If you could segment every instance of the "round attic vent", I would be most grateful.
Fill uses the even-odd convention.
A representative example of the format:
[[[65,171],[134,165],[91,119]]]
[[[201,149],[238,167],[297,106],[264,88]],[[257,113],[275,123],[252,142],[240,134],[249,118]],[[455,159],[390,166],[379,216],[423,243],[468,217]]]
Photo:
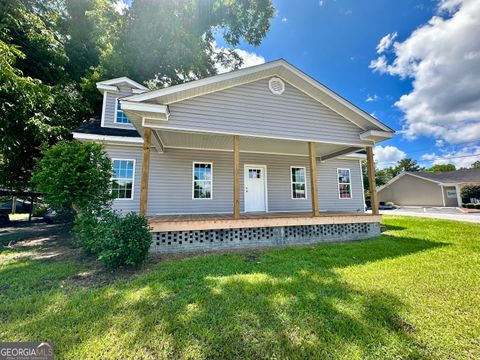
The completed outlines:
[[[284,82],[280,79],[276,77],[274,77],[269,80],[269,88],[272,93],[277,95],[281,95],[284,91],[285,90],[285,86]]]

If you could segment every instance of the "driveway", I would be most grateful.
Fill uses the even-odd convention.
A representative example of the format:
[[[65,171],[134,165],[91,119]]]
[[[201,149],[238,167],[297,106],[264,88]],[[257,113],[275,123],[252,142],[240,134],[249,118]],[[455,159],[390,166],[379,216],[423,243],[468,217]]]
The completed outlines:
[[[403,206],[393,210],[381,210],[380,213],[387,215],[395,215],[408,216],[425,217],[438,219],[442,219],[469,222],[480,223],[480,212],[465,213],[456,208],[432,207]]]

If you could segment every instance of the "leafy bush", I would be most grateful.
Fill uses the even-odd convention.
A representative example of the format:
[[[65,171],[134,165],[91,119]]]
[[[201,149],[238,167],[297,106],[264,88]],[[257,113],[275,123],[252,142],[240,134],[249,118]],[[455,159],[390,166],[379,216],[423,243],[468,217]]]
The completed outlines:
[[[466,208],[472,209],[475,208],[475,204],[473,203],[467,203],[466,206]]]
[[[142,264],[147,258],[152,239],[148,224],[146,217],[132,212],[124,216],[112,211],[102,211],[98,213],[92,212],[85,212],[78,215],[75,221],[75,225],[74,229],[78,244],[84,248],[87,253],[96,254],[106,267],[111,268],[117,268],[123,266],[133,266]]]
[[[476,209],[480,209],[480,203],[476,203],[475,206]]]
[[[112,198],[110,190],[111,184],[112,168],[111,161],[101,144],[92,143],[82,143],[78,141],[63,141],[44,151],[44,157],[40,160],[32,178],[33,182],[44,195],[44,200],[56,211],[72,210],[77,213],[85,209],[98,209],[107,207]]]
[[[99,259],[109,268],[115,268],[123,266],[133,266],[142,264],[146,260],[152,240],[152,236],[149,230],[149,226],[146,217],[137,214],[132,212],[123,217],[115,213],[111,213],[106,219],[106,227],[109,231],[107,236],[102,240]]]
[[[480,185],[466,185],[462,187],[461,193],[462,201],[466,203],[470,203],[472,200],[470,199],[480,199]]]
[[[84,211],[75,217],[74,231],[77,244],[83,248],[88,254],[96,254],[100,253],[102,240],[107,233],[104,220],[102,222],[102,214],[92,211]]]

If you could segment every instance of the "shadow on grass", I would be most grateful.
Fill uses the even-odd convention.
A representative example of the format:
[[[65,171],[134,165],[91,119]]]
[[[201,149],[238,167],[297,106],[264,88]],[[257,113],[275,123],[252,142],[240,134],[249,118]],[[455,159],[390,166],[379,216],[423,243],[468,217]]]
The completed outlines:
[[[414,358],[427,357],[415,336],[416,329],[401,317],[404,306],[399,298],[378,290],[362,290],[343,280],[338,273],[340,269],[413,254],[443,245],[438,243],[406,237],[383,236],[376,239],[355,243],[324,245],[313,247],[217,255],[172,261],[157,265],[153,271],[100,288],[64,290],[65,285],[77,269],[66,263],[44,265],[37,261],[29,261],[0,270],[0,286],[16,279],[30,279],[22,284],[15,282],[0,295],[5,307],[0,312],[0,320],[5,325],[3,333],[7,340],[47,340],[53,343],[61,357],[103,357],[106,353],[112,357],[260,358],[269,357],[287,358],[390,357],[396,356]],[[45,283],[45,275],[48,280],[47,286],[34,286],[38,282]]]

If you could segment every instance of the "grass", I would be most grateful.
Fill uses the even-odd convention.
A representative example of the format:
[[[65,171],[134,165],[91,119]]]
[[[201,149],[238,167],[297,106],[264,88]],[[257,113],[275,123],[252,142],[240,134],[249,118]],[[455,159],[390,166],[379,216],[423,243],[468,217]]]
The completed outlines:
[[[29,240],[4,248],[0,254],[0,341],[49,341],[54,344],[57,358],[344,358],[388,358],[463,359],[480,357],[480,225],[409,217],[384,217],[388,230],[380,238],[352,243],[322,245],[314,247],[254,251],[149,262],[143,270],[108,273],[75,249],[62,243],[61,236],[39,233]],[[0,238],[5,245],[9,238]]]

